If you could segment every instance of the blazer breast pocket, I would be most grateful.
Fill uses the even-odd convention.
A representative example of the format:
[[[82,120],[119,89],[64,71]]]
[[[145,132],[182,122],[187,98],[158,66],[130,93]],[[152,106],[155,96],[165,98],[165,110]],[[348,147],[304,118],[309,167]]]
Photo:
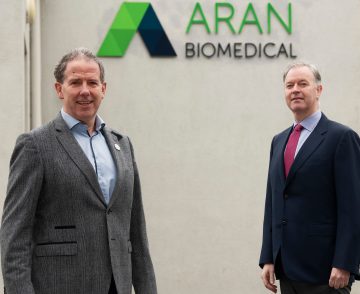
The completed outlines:
[[[63,242],[59,243],[55,243],[37,244],[35,248],[35,254],[37,257],[58,256],[72,256],[77,255],[78,250],[77,243],[78,242]]]

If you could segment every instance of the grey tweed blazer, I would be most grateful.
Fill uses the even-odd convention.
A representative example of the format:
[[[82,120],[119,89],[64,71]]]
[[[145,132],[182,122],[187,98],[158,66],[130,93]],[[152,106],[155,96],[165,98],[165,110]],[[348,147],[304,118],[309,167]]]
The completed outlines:
[[[112,274],[119,294],[130,294],[133,284],[136,294],[157,294],[154,271],[149,252],[138,172],[131,143],[127,137],[105,127],[104,134],[116,165],[118,173],[117,181],[109,205],[106,205],[93,168],[60,115],[55,120],[40,128],[19,136],[10,163],[10,172],[7,192],[2,219],[1,236],[1,261],[4,281],[5,293],[10,294],[108,294]],[[120,145],[120,150],[115,149],[115,144]]]

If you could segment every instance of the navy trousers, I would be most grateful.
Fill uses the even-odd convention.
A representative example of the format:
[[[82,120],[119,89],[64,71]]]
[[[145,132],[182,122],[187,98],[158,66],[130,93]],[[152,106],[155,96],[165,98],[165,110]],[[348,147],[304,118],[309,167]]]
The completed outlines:
[[[350,286],[344,287],[346,288],[336,289],[332,288],[328,285],[317,285],[299,282],[292,281],[284,277],[283,276],[280,280],[280,284],[281,294],[350,294],[351,290]]]

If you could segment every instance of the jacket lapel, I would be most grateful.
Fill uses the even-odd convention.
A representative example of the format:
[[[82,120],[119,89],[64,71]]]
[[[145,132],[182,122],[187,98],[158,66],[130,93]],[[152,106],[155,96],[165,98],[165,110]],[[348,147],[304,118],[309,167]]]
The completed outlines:
[[[90,185],[96,193],[100,200],[105,204],[104,197],[101,191],[96,174],[91,164],[84,153],[74,137],[63,119],[59,113],[54,121],[54,125],[56,132],[56,137],[59,142],[71,159],[84,175]]]
[[[318,124],[310,135],[304,143],[297,155],[290,169],[288,176],[286,180],[286,186],[290,182],[296,173],[299,168],[310,158],[313,153],[323,141],[327,132],[328,120],[324,114],[322,116]]]
[[[115,163],[117,174],[116,181],[113,192],[110,198],[109,208],[114,201],[117,195],[121,195],[121,187],[125,187],[125,157],[123,147],[122,136],[114,132],[110,129],[104,126],[103,133],[110,151]]]

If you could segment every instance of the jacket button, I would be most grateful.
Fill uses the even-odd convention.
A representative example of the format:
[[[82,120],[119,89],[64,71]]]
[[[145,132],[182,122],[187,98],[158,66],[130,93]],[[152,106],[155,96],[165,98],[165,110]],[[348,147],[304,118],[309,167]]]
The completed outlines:
[[[112,211],[111,209],[108,209],[107,212],[108,216]]]
[[[285,219],[282,220],[282,225],[286,225],[287,224],[287,220]]]
[[[284,194],[284,198],[287,199],[289,198],[288,194]]]

